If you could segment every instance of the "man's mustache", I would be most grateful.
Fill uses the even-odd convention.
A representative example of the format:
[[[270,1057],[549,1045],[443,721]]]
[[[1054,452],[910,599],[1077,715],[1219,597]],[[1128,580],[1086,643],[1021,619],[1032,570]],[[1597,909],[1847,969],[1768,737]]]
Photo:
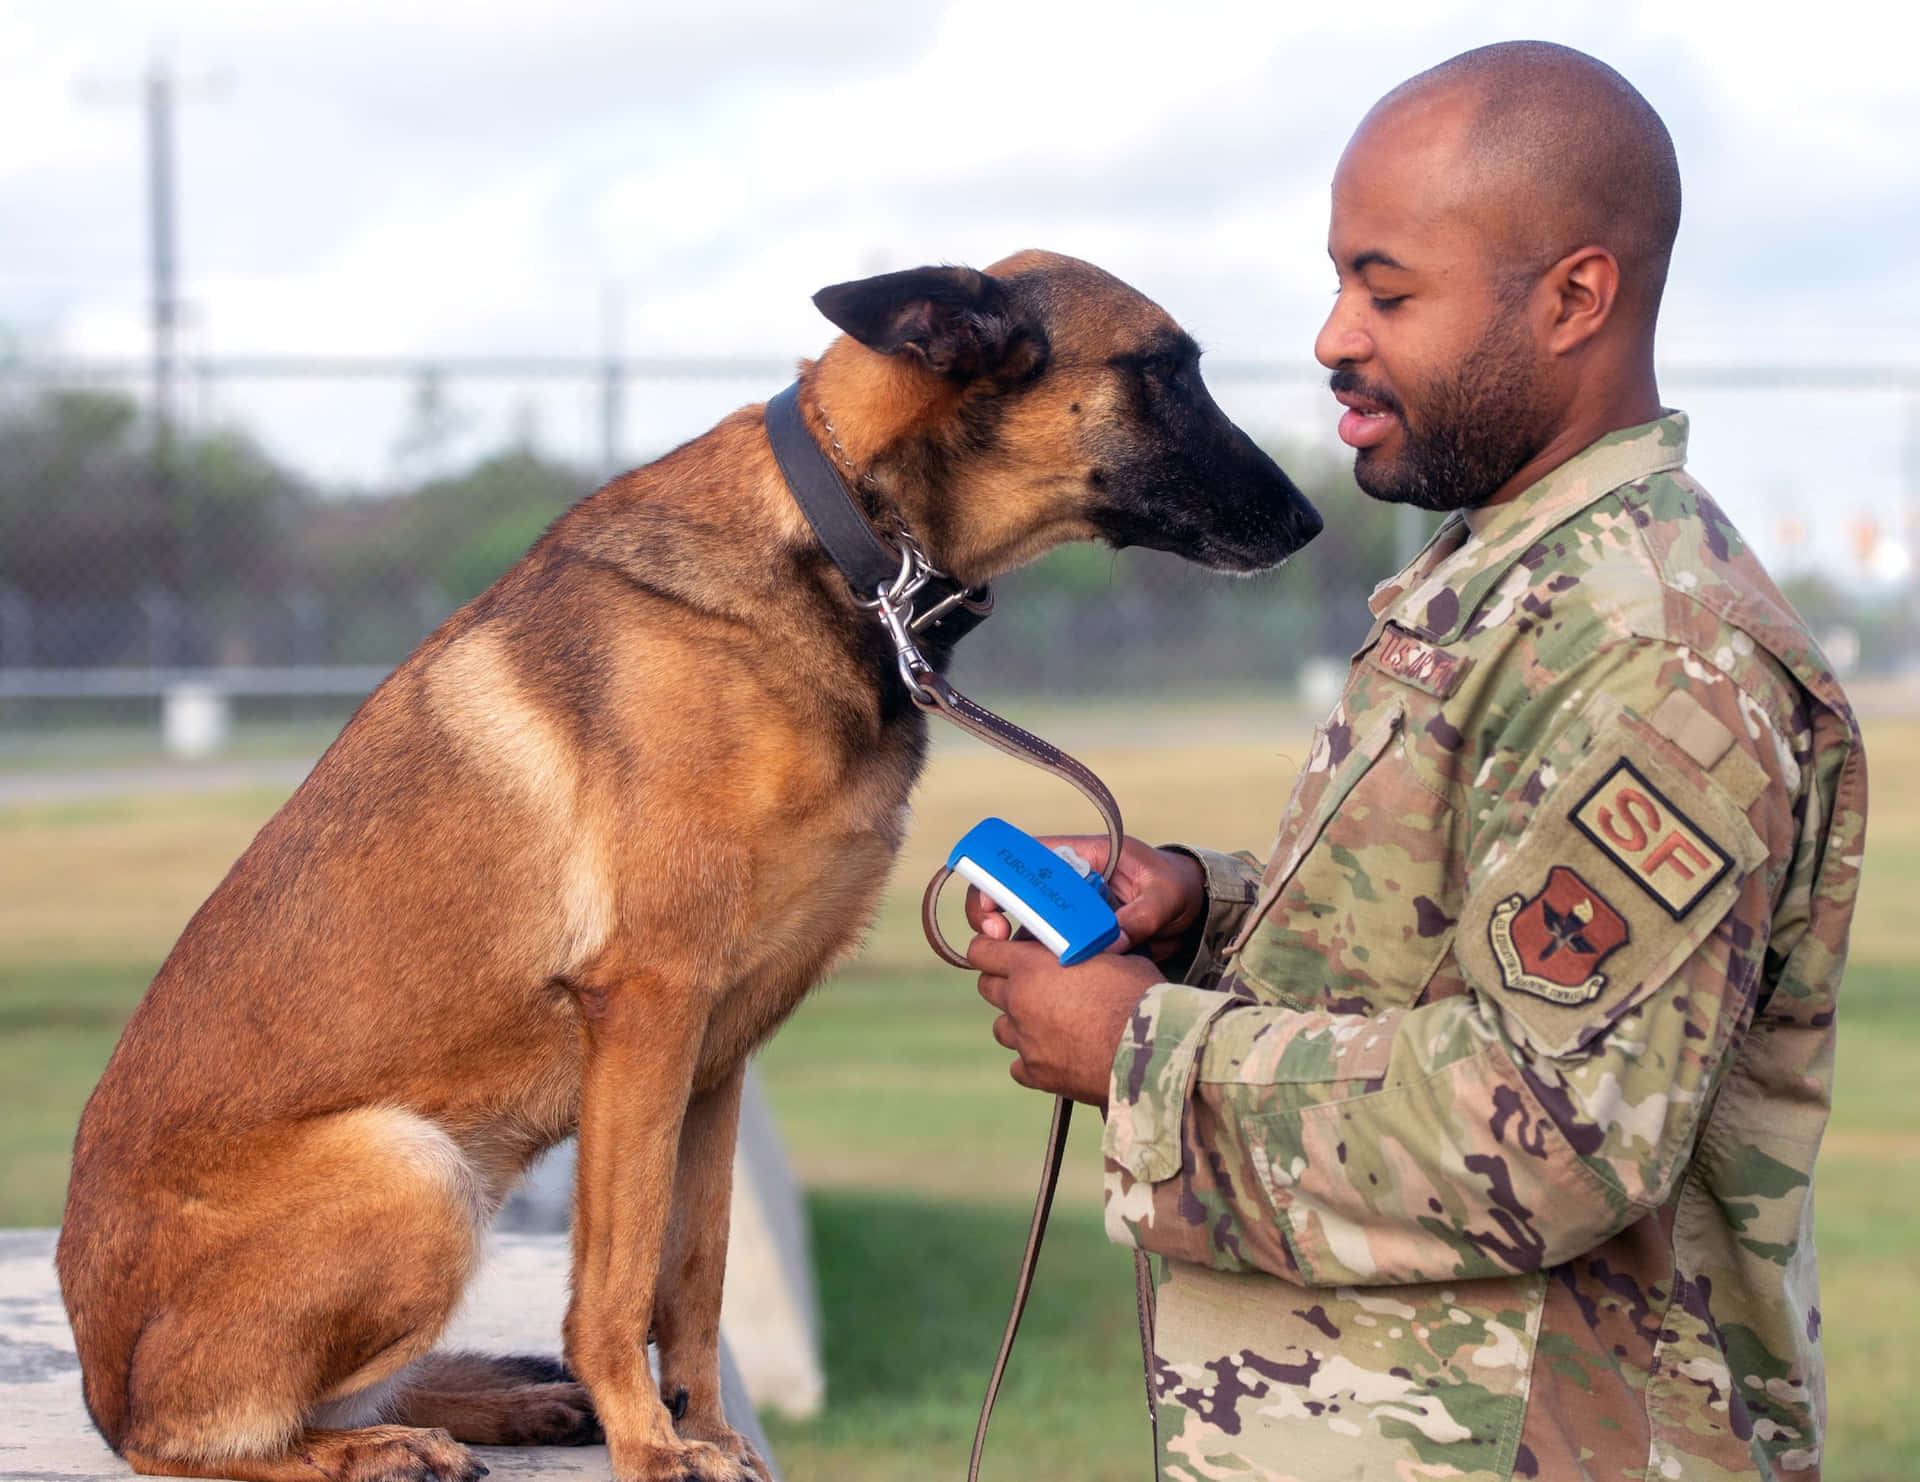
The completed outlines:
[[[1384,410],[1404,419],[1404,412],[1397,398],[1389,391],[1372,385],[1361,378],[1358,372],[1348,367],[1341,367],[1332,373],[1329,379],[1330,391],[1360,397],[1375,403]]]

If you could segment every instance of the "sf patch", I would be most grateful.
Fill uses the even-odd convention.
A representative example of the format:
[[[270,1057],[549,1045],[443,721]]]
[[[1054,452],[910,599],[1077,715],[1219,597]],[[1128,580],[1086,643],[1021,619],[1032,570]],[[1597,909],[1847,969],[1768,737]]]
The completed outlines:
[[[1606,957],[1631,939],[1628,921],[1573,869],[1557,865],[1551,868],[1543,888],[1530,897],[1518,893],[1507,897],[1494,906],[1487,935],[1505,987],[1564,1005],[1578,1005],[1600,996],[1608,978],[1597,970]]]
[[[1578,828],[1676,921],[1682,919],[1730,870],[1733,859],[1632,764],[1622,756],[1576,804],[1568,816]]]

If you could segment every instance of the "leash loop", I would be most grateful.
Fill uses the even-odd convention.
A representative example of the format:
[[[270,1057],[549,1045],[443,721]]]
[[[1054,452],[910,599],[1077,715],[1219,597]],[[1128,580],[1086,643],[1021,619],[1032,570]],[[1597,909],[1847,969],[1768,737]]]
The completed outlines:
[[[1117,800],[1099,777],[1076,758],[971,700],[935,672],[920,677],[929,702],[910,684],[917,703],[934,710],[965,731],[1001,751],[1069,782],[1093,803],[1109,833],[1107,858],[1099,874],[1109,886],[1120,862],[1124,831]],[[1073,1103],[1065,1097],[1056,1097],[1035,1203],[1017,1276],[1012,1304],[980,1410],[967,1472],[967,1482],[977,1482],[991,1417],[1029,1297],[1064,1156]],[[1155,1294],[1146,1253],[1134,1251],[1135,1288],[1147,1416],[1153,1447],[1155,1479],[1159,1479],[1159,1443],[1154,1387]],[[943,866],[930,880],[922,901],[922,928],[935,955],[952,966],[971,971],[973,966],[945,939],[937,920],[938,899],[952,872]]]
[[[928,675],[917,688],[910,683],[917,704],[940,713],[957,726],[1004,753],[1042,769],[1076,787],[1095,807],[1108,834],[1107,858],[1099,873],[1104,884],[1110,885],[1120,861],[1124,829],[1116,799],[1097,774],[1069,754],[984,707],[958,691],[941,675]],[[943,866],[932,876],[922,898],[922,929],[934,954],[950,966],[971,971],[971,964],[945,937],[938,920],[938,901],[952,872]]]

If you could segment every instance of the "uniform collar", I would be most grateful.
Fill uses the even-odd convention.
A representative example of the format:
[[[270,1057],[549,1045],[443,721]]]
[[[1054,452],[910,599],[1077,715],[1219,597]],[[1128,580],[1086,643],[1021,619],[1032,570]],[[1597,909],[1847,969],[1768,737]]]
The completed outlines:
[[[1375,589],[1368,603],[1376,618],[1390,621],[1430,642],[1447,643],[1457,639],[1484,598],[1510,567],[1552,530],[1614,490],[1684,465],[1689,423],[1685,413],[1670,412],[1655,421],[1608,433],[1508,502],[1451,513],[1425,547],[1404,570]]]

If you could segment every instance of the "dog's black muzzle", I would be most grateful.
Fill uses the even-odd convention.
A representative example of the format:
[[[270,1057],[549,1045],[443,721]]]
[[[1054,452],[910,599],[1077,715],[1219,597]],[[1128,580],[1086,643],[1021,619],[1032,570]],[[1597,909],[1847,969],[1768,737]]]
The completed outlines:
[[[1323,519],[1279,465],[1243,431],[1216,412],[1219,421],[1202,436],[1170,440],[1150,455],[1130,460],[1109,478],[1106,501],[1091,514],[1103,538],[1116,547],[1140,546],[1169,552],[1215,569],[1245,573],[1276,566],[1322,531]]]

